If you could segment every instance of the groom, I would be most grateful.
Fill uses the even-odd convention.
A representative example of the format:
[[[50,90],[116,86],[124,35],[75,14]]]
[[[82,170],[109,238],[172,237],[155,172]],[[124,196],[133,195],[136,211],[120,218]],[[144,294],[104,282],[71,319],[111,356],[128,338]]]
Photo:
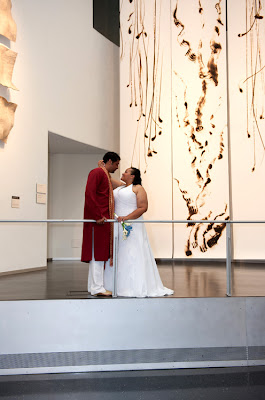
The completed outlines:
[[[120,158],[118,154],[113,152],[107,152],[103,158],[105,164],[105,168],[96,168],[91,171],[88,176],[85,194],[84,219],[94,219],[97,223],[84,223],[83,232],[83,240],[81,262],[90,262],[88,282],[88,290],[92,295],[111,296],[113,293],[105,289],[103,282],[104,266],[105,262],[112,259],[112,228],[110,223],[105,223],[105,220],[114,218],[114,204],[113,191],[110,177],[110,173],[114,173],[118,169]]]

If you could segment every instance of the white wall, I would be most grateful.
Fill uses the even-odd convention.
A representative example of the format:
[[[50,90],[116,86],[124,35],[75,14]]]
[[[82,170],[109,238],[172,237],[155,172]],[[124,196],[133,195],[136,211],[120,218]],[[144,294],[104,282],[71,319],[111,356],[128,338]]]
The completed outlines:
[[[83,219],[83,214],[86,182],[88,174],[92,168],[97,167],[97,161],[102,158],[103,154],[90,154],[86,155],[80,154],[49,154],[49,196],[48,219]],[[68,224],[49,224],[48,231],[48,258],[80,258],[81,254],[82,237],[83,229],[83,224],[74,223]]]
[[[15,125],[9,137],[6,145],[0,144],[0,219],[45,219],[47,215],[47,206],[36,204],[36,183],[47,183],[48,175],[48,130],[97,147],[118,151],[119,147],[119,49],[92,28],[92,0],[78,0],[74,2],[69,0],[13,0],[12,12],[18,28],[17,43],[10,43],[0,36],[0,42],[10,46],[18,55],[14,70],[13,81],[20,91],[16,92],[0,87],[0,95],[18,104],[15,119]],[[45,225],[32,225],[6,226],[0,225],[0,272],[42,266],[46,265],[47,251],[47,231]],[[21,209],[11,209],[11,195],[21,196]]]
[[[43,92],[45,96],[45,103],[50,106],[46,109],[49,130],[56,133],[96,147],[117,151],[119,150],[119,48],[93,29],[93,0],[54,0],[40,1],[22,0],[29,6],[28,13],[33,10],[34,14],[32,18],[36,18],[34,30],[39,29],[40,37],[35,42],[35,50],[42,55],[38,66],[41,70]]]

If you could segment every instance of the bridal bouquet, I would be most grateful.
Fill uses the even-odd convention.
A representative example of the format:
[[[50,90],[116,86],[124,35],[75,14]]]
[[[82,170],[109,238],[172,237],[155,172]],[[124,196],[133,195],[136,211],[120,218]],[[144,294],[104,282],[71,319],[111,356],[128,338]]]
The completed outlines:
[[[121,223],[123,231],[123,240],[126,240],[130,234],[132,229],[133,229],[131,225],[132,224],[127,223],[123,221]],[[119,218],[118,217],[115,213],[115,218]]]

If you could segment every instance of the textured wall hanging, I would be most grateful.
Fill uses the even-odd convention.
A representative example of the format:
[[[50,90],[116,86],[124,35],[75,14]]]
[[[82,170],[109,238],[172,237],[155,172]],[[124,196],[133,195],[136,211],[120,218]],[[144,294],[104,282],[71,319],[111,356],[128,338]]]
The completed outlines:
[[[1,97],[0,98],[0,140],[6,143],[9,134],[14,124],[14,118],[17,105],[11,102],[8,102],[5,98]]]
[[[15,61],[18,54],[2,44],[0,44],[0,83],[1,85],[11,89],[18,90],[12,82],[12,78]],[[12,41],[16,41],[17,29],[16,24],[12,17],[11,11],[12,5],[11,0],[0,0],[0,34]],[[0,140],[6,143],[9,134],[11,130],[14,125],[14,116],[17,106],[15,103],[9,102],[4,98],[0,96]]]
[[[17,55],[17,53],[11,50],[5,46],[1,44],[0,47],[0,84],[6,87],[16,90],[18,90],[12,82],[12,78],[13,70]]]
[[[16,41],[16,39],[17,29],[16,24],[12,17],[11,11],[12,5],[11,0],[0,0],[0,34],[12,41]]]

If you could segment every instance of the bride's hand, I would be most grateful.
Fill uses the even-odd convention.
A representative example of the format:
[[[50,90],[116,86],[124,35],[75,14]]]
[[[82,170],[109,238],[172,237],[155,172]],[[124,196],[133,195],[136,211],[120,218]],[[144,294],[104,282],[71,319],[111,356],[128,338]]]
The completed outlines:
[[[124,222],[126,219],[126,217],[124,216],[119,216],[118,218],[118,222]]]
[[[99,160],[98,163],[98,167],[105,167],[105,164],[103,160]]]

